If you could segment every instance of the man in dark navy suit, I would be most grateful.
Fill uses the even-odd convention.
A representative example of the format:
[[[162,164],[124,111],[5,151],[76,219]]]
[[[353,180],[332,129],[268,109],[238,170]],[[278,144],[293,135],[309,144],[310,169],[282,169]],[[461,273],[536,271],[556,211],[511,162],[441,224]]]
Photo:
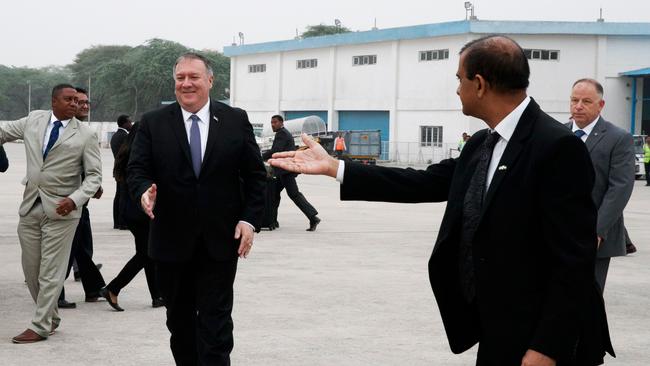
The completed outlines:
[[[328,156],[322,147],[304,136],[309,149],[304,151],[277,153],[270,162],[274,166],[301,173],[330,175],[341,182],[341,199],[413,203],[447,201],[447,206],[429,264],[429,277],[452,351],[459,354],[478,344],[477,366],[589,366],[602,364],[605,351],[613,355],[602,297],[595,282],[594,271],[597,244],[596,225],[597,211],[591,199],[594,172],[587,149],[574,134],[542,111],[537,103],[525,93],[529,83],[529,65],[521,47],[511,39],[501,36],[489,36],[469,42],[461,50],[457,75],[459,82],[457,93],[461,99],[463,113],[483,120],[489,128],[476,132],[466,143],[459,158],[445,160],[421,170],[368,166],[338,161]]]
[[[246,257],[251,250],[255,230],[259,229],[264,207],[266,173],[250,122],[245,111],[210,100],[209,93],[215,79],[208,59],[198,54],[186,53],[179,58],[174,67],[175,89],[177,102],[158,110],[147,113],[142,117],[129,160],[127,181],[132,197],[139,199],[143,210],[150,218],[149,255],[156,263],[159,285],[167,310],[167,326],[171,333],[171,349],[177,365],[230,365],[229,355],[233,347],[232,320],[233,288],[238,256]]]

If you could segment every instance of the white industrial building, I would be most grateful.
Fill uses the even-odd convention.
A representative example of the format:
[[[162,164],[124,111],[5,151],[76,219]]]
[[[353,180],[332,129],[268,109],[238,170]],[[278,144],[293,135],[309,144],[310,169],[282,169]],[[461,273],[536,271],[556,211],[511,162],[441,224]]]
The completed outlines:
[[[324,118],[329,130],[380,129],[385,143],[384,153],[394,159],[436,160],[449,154],[465,131],[470,133],[485,127],[482,122],[462,114],[460,101],[455,92],[458,82],[455,76],[461,47],[470,40],[489,34],[505,34],[516,40],[528,53],[531,70],[529,93],[545,111],[560,121],[568,121],[569,96],[572,83],[579,78],[590,77],[598,80],[604,85],[606,105],[603,115],[612,122],[637,134],[650,130],[650,23],[503,21],[469,20],[340,34],[329,36],[225,47],[224,54],[231,58],[230,99],[232,105],[243,108],[248,112],[251,122],[269,124],[272,114],[281,114],[290,119],[314,114]]]

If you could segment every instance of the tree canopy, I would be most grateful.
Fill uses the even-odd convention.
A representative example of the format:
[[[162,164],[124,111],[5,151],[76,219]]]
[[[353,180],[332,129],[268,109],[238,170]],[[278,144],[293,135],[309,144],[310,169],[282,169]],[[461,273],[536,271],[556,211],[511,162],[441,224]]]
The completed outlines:
[[[306,27],[306,31],[300,35],[301,38],[305,38],[336,34],[352,32],[349,28],[343,26],[319,24],[320,25],[310,25]]]
[[[202,54],[211,61],[215,75],[215,79],[210,97],[215,100],[227,98],[226,89],[229,85],[230,71],[230,60],[217,51],[205,50],[192,50],[182,44],[162,39],[152,39],[137,47],[117,45],[99,45],[88,48],[78,53],[72,64],[61,67],[52,67],[36,69],[0,66],[0,120],[11,120],[20,118],[26,115],[28,110],[28,89],[31,84],[31,109],[50,109],[50,89],[58,83],[69,83],[89,90],[91,103],[91,118],[95,121],[114,121],[119,114],[130,114],[136,121],[145,112],[159,107],[162,101],[175,100],[173,74],[173,66],[176,60],[182,53],[192,51]]]

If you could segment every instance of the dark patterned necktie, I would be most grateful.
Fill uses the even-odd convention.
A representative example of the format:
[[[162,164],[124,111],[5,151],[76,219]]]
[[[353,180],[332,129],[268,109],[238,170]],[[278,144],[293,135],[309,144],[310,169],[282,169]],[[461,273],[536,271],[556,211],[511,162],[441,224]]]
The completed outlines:
[[[43,160],[45,160],[49,152],[57,140],[59,135],[59,130],[62,126],[62,122],[58,121],[56,121],[55,120],[53,129],[51,130],[49,139],[45,150],[43,154]]]
[[[575,131],[574,130],[574,134],[579,138],[582,138],[582,136],[586,135],[586,132],[580,129]]]
[[[475,280],[472,242],[478,226],[484,198],[485,194],[488,169],[494,148],[499,138],[498,132],[490,132],[487,136],[480,148],[479,154],[479,159],[464,198],[462,217],[462,228],[459,252],[459,264],[461,288],[464,296],[469,303],[475,298]]]
[[[202,159],[201,154],[201,143],[200,130],[198,125],[199,117],[195,115],[191,115],[190,118],[192,120],[192,124],[190,130],[190,147],[192,162],[193,169],[197,178],[200,173]]]

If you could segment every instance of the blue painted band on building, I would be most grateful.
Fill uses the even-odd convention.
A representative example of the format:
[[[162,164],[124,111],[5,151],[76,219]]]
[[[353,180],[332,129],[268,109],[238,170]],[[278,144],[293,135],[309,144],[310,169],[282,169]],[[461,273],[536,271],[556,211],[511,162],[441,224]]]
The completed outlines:
[[[420,25],[347,33],[309,38],[224,47],[224,55],[229,57],[254,54],[321,48],[336,46],[426,38],[472,33],[479,34],[491,34],[495,33],[516,35],[514,34],[579,35],[643,36],[650,36],[650,23],[576,22],[538,21],[492,21],[468,20]]]

